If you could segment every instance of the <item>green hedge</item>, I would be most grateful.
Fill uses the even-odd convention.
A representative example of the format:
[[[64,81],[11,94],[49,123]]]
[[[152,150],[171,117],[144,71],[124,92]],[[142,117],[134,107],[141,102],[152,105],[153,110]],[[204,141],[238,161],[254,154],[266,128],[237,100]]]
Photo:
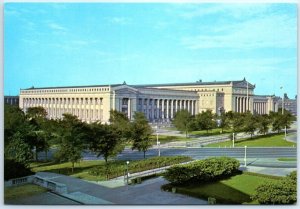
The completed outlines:
[[[140,160],[134,161],[130,161],[128,168],[129,173],[134,173],[157,168],[168,166],[185,162],[193,160],[192,159],[192,158],[185,156],[170,156],[168,157],[162,156],[158,157],[156,157]],[[125,175],[126,169],[127,169],[126,165],[126,161],[112,161],[114,162],[109,162],[107,165],[99,166],[93,168],[89,170],[89,174],[95,176],[102,176],[100,175],[106,176],[106,179],[116,178],[117,177]]]
[[[240,165],[239,161],[235,159],[227,157],[212,157],[214,158],[209,158],[202,160],[198,160],[188,164],[184,165],[177,165],[173,166],[166,171],[163,175],[165,178],[173,184],[180,184],[194,182],[204,182],[217,180],[222,178],[230,176],[237,172]]]
[[[278,184],[265,183],[261,185],[256,188],[256,193],[251,197],[253,200],[257,200],[260,204],[293,204],[297,202],[297,175],[296,170],[289,175],[281,180],[280,180]]]

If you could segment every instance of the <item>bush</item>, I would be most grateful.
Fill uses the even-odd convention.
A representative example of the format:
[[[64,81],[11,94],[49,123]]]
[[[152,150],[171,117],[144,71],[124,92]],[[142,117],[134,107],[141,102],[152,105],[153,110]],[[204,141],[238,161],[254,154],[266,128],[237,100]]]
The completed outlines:
[[[209,158],[202,160],[198,160],[188,164],[184,165],[175,165],[170,168],[164,173],[164,177],[169,181],[174,184],[183,184],[188,183],[195,182],[199,183],[200,182],[214,181],[222,178],[230,176],[237,172],[240,165],[238,160],[232,158],[226,157],[212,157],[214,158]]]
[[[294,171],[286,177],[278,182],[278,184],[265,183],[261,185],[256,188],[256,193],[251,197],[253,200],[257,200],[260,204],[292,204],[296,203],[297,199],[297,176],[296,171]]]
[[[23,164],[12,159],[5,159],[4,164],[4,178],[6,181],[10,179],[18,178],[34,174],[34,172],[33,172]]]

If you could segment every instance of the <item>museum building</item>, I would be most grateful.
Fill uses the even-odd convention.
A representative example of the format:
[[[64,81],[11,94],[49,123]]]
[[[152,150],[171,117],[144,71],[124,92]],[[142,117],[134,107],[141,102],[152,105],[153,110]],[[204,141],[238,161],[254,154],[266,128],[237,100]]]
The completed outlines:
[[[150,122],[168,122],[174,117],[176,112],[180,110],[185,109],[193,115],[208,110],[218,114],[229,111],[242,112],[250,111],[257,114],[267,114],[271,111],[278,111],[278,97],[272,96],[264,96],[254,95],[254,86],[245,79],[237,81],[205,82],[199,81],[192,83],[160,84],[140,85],[129,85],[124,82],[123,84],[105,85],[83,86],[53,87],[20,89],[19,107],[26,112],[29,107],[35,107],[40,106],[44,107],[48,114],[49,118],[55,119],[62,118],[63,113],[69,113],[77,116],[83,121],[89,122],[100,121],[103,123],[109,122],[110,114],[110,110],[116,110],[125,113],[131,121],[135,111],[143,112]]]

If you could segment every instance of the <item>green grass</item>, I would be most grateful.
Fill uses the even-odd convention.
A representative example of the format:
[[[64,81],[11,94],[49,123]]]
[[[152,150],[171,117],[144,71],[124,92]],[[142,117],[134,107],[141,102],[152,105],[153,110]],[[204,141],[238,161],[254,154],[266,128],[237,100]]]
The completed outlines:
[[[162,144],[170,142],[181,141],[187,141],[192,139],[190,138],[181,137],[175,136],[159,135],[158,134],[158,139],[160,142]],[[152,135],[151,138],[152,144],[155,145],[156,145],[157,141],[157,137],[156,135]]]
[[[281,177],[276,177],[264,175],[258,175],[251,173],[247,172],[240,175],[237,175],[227,179],[212,183],[209,183],[201,185],[196,185],[184,186],[176,187],[178,192],[181,193],[204,199],[207,199],[208,197],[212,197],[216,198],[217,204],[259,204],[256,202],[251,200],[250,196],[254,194],[256,187],[263,183],[268,182],[276,184]]]
[[[291,142],[284,140],[284,134],[272,134],[272,135],[253,137],[251,140],[250,138],[246,139],[240,139],[235,141],[235,147],[245,147],[243,146],[252,147],[289,147],[296,146],[296,143]],[[229,141],[211,144],[206,145],[206,147],[228,147],[232,146],[232,142],[231,140]]]
[[[26,184],[24,185],[13,187],[6,187],[4,190],[4,199],[6,200],[10,199],[14,199],[31,196],[37,194],[43,193],[47,191],[47,189],[36,185],[30,184]]]
[[[106,166],[104,160],[93,160],[91,161],[82,161],[79,163],[75,163],[74,171],[72,174],[71,164],[70,162],[66,163],[55,163],[51,162],[45,163],[32,163],[31,166],[32,171],[37,172],[42,172],[40,171],[57,173],[71,176],[87,180],[94,181],[101,181],[113,178],[120,176],[123,176],[126,169],[126,165],[125,161],[109,161],[108,166]],[[190,157],[182,156],[174,156],[166,157],[162,156],[160,157],[155,157],[142,160],[131,161],[129,165],[129,172],[132,173],[166,166],[183,162],[190,161],[191,159]]]
[[[276,160],[281,161],[297,161],[297,159],[295,158],[279,158]]]
[[[206,130],[196,131],[189,132],[190,135],[195,135],[195,137],[204,136],[209,136],[218,135],[222,134],[231,133],[231,130],[228,129],[224,129],[222,133],[222,129],[221,128],[217,128],[215,129],[210,130],[207,132]]]

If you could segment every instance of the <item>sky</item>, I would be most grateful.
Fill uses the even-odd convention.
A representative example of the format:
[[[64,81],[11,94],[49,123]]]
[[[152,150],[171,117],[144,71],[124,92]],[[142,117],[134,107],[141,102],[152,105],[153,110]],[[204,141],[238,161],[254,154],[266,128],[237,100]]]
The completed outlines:
[[[290,98],[294,98],[297,93],[297,5],[288,3],[266,4],[191,3],[5,3],[4,8],[4,95],[18,95],[21,89],[36,87],[117,84],[125,82],[129,84],[148,84],[194,82],[201,80],[205,82],[239,80],[245,79],[256,86],[254,94],[263,95],[281,95],[286,92]]]

